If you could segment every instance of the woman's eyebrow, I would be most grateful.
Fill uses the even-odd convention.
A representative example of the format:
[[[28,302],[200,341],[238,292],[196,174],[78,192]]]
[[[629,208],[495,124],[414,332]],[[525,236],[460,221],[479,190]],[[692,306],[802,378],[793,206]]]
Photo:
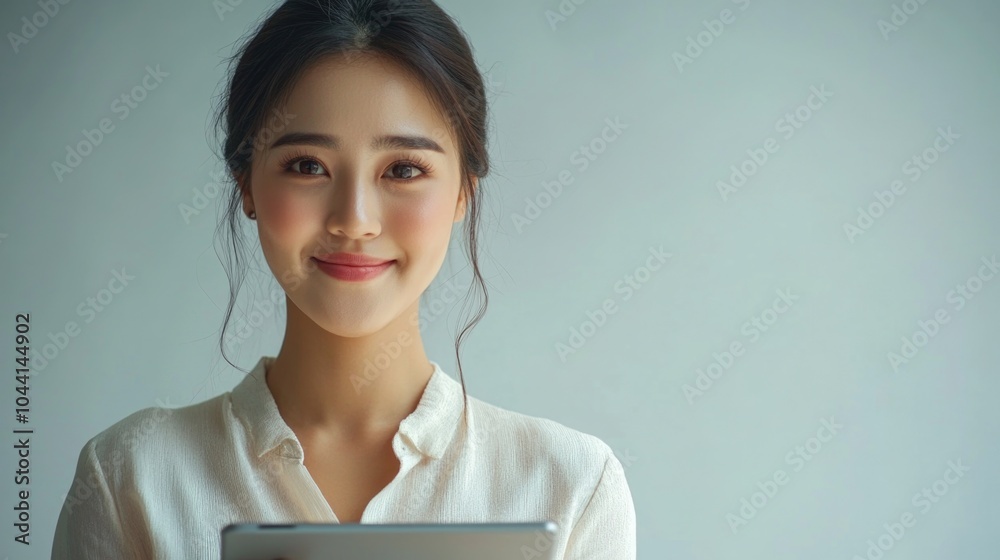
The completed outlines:
[[[395,149],[430,150],[444,154],[445,150],[435,141],[424,136],[408,135],[386,135],[374,138],[371,144],[373,150],[381,151]],[[320,133],[300,132],[285,133],[271,144],[271,149],[286,145],[312,145],[335,150],[340,148],[340,141],[338,137]]]

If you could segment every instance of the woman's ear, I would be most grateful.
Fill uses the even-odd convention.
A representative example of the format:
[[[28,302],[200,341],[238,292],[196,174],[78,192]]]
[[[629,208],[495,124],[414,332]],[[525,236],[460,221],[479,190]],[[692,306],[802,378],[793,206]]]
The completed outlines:
[[[454,222],[458,222],[463,220],[465,216],[468,204],[468,194],[467,189],[463,186],[460,190],[454,218]],[[474,192],[478,185],[478,177],[470,176],[470,186],[469,190]]]
[[[247,173],[243,172],[233,172],[232,175],[234,181],[241,195],[242,201],[242,207],[244,214],[248,214],[253,208],[253,202]]]

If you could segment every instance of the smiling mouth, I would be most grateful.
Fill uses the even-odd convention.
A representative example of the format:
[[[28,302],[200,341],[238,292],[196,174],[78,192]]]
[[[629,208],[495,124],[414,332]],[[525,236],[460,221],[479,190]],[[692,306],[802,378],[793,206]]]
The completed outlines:
[[[363,266],[335,263],[331,263],[315,258],[314,259],[318,268],[328,275],[339,280],[355,282],[369,280],[379,276],[396,262],[395,260],[386,261],[380,264],[364,265]]]
[[[367,254],[361,253],[338,252],[324,255],[313,258],[321,262],[338,265],[359,267],[374,266],[380,266],[392,261],[395,259],[388,259],[375,257]]]

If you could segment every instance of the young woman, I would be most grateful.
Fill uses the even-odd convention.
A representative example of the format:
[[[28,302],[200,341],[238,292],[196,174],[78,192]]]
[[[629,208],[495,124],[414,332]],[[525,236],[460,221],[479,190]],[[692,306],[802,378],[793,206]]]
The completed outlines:
[[[52,558],[98,559],[129,558],[186,559],[218,557],[220,529],[236,522],[429,523],[555,521],[559,526],[554,559],[631,560],[637,555],[633,500],[620,463],[605,442],[552,421],[508,411],[466,395],[464,388],[425,355],[419,327],[420,297],[442,267],[455,222],[465,221],[476,284],[485,289],[476,261],[476,227],[480,212],[480,180],[489,172],[484,84],[468,43],[454,21],[430,0],[289,0],[276,9],[241,49],[220,111],[225,158],[233,178],[228,220],[239,265],[241,218],[255,225],[263,255],[287,301],[287,323],[278,355],[264,356],[232,392],[180,409],[149,408],[133,414],[89,440],[80,453],[74,482],[58,522]]]

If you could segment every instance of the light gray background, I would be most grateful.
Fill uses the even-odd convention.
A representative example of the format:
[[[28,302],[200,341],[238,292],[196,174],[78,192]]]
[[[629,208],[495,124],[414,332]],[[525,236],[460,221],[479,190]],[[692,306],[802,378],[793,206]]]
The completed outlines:
[[[559,2],[445,0],[441,5],[461,23],[491,84],[494,173],[487,181],[482,263],[492,291],[488,314],[463,345],[463,365],[470,394],[513,410],[554,420],[600,437],[617,450],[637,504],[639,558],[700,559],[853,559],[909,511],[917,522],[884,555],[885,559],[996,558],[998,506],[997,392],[1000,277],[971,285],[980,291],[959,310],[948,294],[1000,251],[997,178],[1000,5],[986,0],[795,2],[791,0],[677,2],[586,0],[553,27],[546,16]],[[220,197],[186,223],[178,208],[205,193],[222,167],[210,151],[209,119],[233,44],[272,8],[271,2],[244,0],[221,16],[209,0],[69,2],[16,53],[8,40],[0,50],[3,73],[3,195],[0,212],[1,427],[14,430],[14,313],[30,312],[34,350],[74,320],[82,331],[31,379],[31,548],[13,543],[14,437],[4,446],[0,556],[47,559],[54,525],[81,447],[93,435],[141,407],[189,405],[228,390],[243,376],[220,358],[216,343],[229,290],[212,242]],[[456,305],[433,317],[424,333],[429,356],[457,376],[452,344],[463,319]],[[243,368],[277,351],[285,314],[282,308],[238,347]],[[51,166],[107,116],[116,128],[60,182]],[[779,147],[739,191],[722,197],[717,185],[770,137]],[[689,401],[682,389],[735,341],[746,350],[702,395]],[[907,190],[853,242],[843,229],[898,178]],[[887,358],[941,308],[949,318],[908,363],[894,369]],[[470,280],[460,230],[455,230],[451,254],[425,302],[439,298],[449,277],[464,290]],[[136,279],[89,323],[76,311],[122,268]],[[746,524],[730,529],[731,516],[780,468],[789,479]],[[169,74],[125,119],[111,109],[115,99],[140,84],[148,65]],[[565,169],[574,179],[529,226],[518,229],[513,219]],[[556,350],[608,298],[618,309],[563,361]],[[627,299],[614,286],[645,264],[649,249],[661,247],[673,256]],[[770,308],[780,288],[800,298],[757,340],[742,325]],[[940,127],[960,136],[916,182],[903,165],[933,146]],[[571,158],[616,118],[628,127],[583,171]],[[732,21],[687,65],[674,60],[724,8],[732,11]],[[814,85],[833,93],[788,139],[778,120],[808,102]],[[1,31],[18,33],[40,8],[35,1],[15,0],[0,7]],[[911,500],[944,476],[950,460],[969,468],[928,510]],[[243,294],[244,309],[278,288],[262,259]],[[904,5],[920,9],[886,37],[878,26]],[[816,433],[830,416],[843,427],[817,449]],[[809,443],[816,454],[797,464],[786,455]]]

